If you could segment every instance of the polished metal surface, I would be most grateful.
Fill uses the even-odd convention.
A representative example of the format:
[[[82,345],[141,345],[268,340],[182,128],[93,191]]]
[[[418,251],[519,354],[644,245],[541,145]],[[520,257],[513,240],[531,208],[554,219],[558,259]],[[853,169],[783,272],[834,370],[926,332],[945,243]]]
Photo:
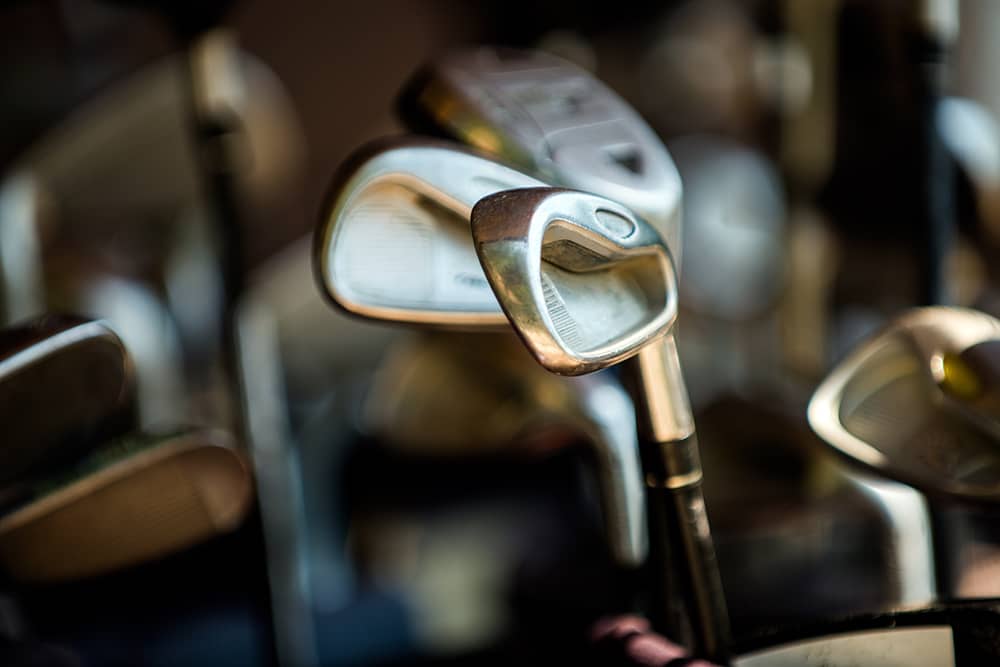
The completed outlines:
[[[501,306],[535,358],[548,370],[562,374],[580,374],[600,369],[638,355],[632,369],[639,377],[640,431],[646,431],[648,452],[643,457],[651,508],[651,539],[665,542],[656,556],[672,553],[678,562],[658,562],[665,575],[667,568],[679,569],[681,595],[691,617],[694,651],[719,661],[725,660],[730,642],[728,617],[701,489],[701,467],[686,395],[675,389],[684,387],[670,331],[677,314],[677,280],[670,252],[655,230],[620,204],[592,194],[554,188],[519,189],[494,194],[478,202],[472,213],[472,231],[480,261]],[[658,584],[660,622],[671,626],[673,589]],[[639,353],[645,346],[660,346],[657,354]],[[681,628],[667,627],[676,639]],[[599,328],[599,338],[590,334],[591,327]]]
[[[541,186],[540,181],[470,152],[456,144],[423,139],[401,138],[368,144],[347,160],[332,188],[330,203],[316,232],[314,263],[321,287],[333,302],[353,314],[375,319],[422,324],[435,327],[506,328],[508,324],[486,282],[469,239],[468,218],[473,205],[483,196],[509,188]]]
[[[975,501],[1000,501],[1000,452],[997,448],[998,406],[1000,321],[981,312],[959,308],[934,307],[911,310],[855,350],[839,364],[815,392],[808,409],[809,422],[817,434],[839,453],[884,475],[928,493]]]
[[[416,131],[430,126],[468,144],[497,155],[551,183],[596,193],[627,204],[657,229],[679,262],[681,242],[680,208],[681,184],[676,168],[658,136],[622,98],[588,72],[564,60],[542,52],[482,47],[447,55],[426,67],[403,93],[400,105],[404,118]]]
[[[1000,321],[983,313],[961,308],[936,307],[910,310],[848,355],[815,392],[807,410],[811,427],[829,446],[849,460],[928,495],[936,570],[926,579],[943,599],[995,598],[1000,594],[995,575],[997,557],[996,504],[1000,497],[1000,451],[998,447],[998,390],[1000,383]],[[922,538],[912,526],[908,536],[900,532],[900,549]]]
[[[670,253],[655,230],[621,205],[600,196],[553,188],[532,188],[497,193],[480,201],[472,212],[473,235],[482,266],[500,304],[534,356],[547,370],[566,375],[581,375],[612,365],[636,354],[647,343],[669,331],[677,312],[677,285]]]

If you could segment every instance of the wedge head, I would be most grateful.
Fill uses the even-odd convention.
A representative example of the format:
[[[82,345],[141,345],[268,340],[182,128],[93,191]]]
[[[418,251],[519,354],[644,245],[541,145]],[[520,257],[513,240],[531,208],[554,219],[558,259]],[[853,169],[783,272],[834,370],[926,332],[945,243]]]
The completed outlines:
[[[680,257],[680,218],[681,182],[672,158],[657,135],[628,103],[588,72],[558,57],[536,51],[482,47],[472,50],[454,52],[424,67],[404,89],[398,102],[400,116],[416,131],[439,133],[498,156],[552,184],[593,192],[623,203],[656,227],[676,257]]]
[[[365,146],[347,161],[335,181],[315,238],[314,265],[323,293],[345,311],[372,319],[457,329],[506,328],[508,324],[483,275],[470,239],[469,218],[473,205],[484,196],[500,190],[543,185],[539,181],[451,143],[410,138],[398,138]]]
[[[833,449],[850,460],[931,495],[942,495],[972,501],[1000,502],[1000,321],[986,314],[963,308],[934,307],[911,310],[860,346],[841,362],[815,391],[807,411],[812,429]]]
[[[655,229],[622,205],[597,195],[557,188],[525,188],[493,194],[478,202],[472,212],[472,231],[481,265],[508,319],[537,360],[548,370],[565,375],[579,375],[612,365],[636,354],[642,347],[669,331],[677,315],[677,282],[673,261],[667,246]]]

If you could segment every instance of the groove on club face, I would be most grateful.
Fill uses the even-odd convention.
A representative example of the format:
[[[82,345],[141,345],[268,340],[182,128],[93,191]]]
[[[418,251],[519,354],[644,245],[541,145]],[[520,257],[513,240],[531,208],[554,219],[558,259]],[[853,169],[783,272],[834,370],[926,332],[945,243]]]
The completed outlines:
[[[252,484],[248,465],[225,432],[213,430],[188,432],[144,443],[139,450],[104,465],[98,460],[82,462],[83,469],[68,479],[48,482],[55,490],[45,491],[35,500],[0,518],[0,563],[10,576],[23,581],[59,581],[93,576],[163,556],[236,528],[249,510],[252,498]]]
[[[134,384],[132,363],[118,335],[105,322],[68,315],[48,315],[4,329],[0,334],[0,421],[4,426],[4,441],[0,451],[0,483],[11,482],[32,471],[67,461],[102,439],[118,434],[131,427],[134,416]]]
[[[472,228],[480,261],[500,303],[528,347],[542,366],[558,374],[573,375],[588,373],[619,362],[637,353],[642,346],[670,330],[676,316],[676,280],[670,253],[654,229],[616,203],[596,195],[555,188],[535,188],[506,191],[483,198],[472,211]]]
[[[317,278],[325,294],[344,310],[367,318],[451,328],[506,328],[508,324],[487,283],[469,238],[468,216],[476,200],[501,189],[541,186],[539,181],[472,153],[455,144],[410,138],[398,138],[369,144],[355,153],[347,162],[334,183],[327,208],[317,232],[314,249]]]
[[[557,57],[540,52],[484,47],[448,54],[422,69],[402,92],[398,102],[400,115],[415,131],[435,131],[502,158],[554,184],[596,193],[624,203],[658,230],[676,258],[680,258],[681,240],[680,208],[681,184],[675,165],[658,136],[628,103],[585,70]]]
[[[1000,501],[1000,420],[993,407],[999,399],[1000,321],[982,313],[962,308],[935,307],[911,310],[853,351],[816,390],[809,405],[808,417],[813,430],[838,453],[877,472],[931,494],[994,502]]]

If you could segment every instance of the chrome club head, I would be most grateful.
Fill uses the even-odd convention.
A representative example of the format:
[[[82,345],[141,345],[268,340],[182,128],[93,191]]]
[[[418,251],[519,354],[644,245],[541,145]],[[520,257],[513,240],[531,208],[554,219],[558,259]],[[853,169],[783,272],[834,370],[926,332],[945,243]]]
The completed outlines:
[[[807,412],[812,429],[838,453],[877,472],[931,494],[977,501],[1000,502],[1000,321],[983,313],[961,308],[935,307],[911,310],[855,350],[839,364],[814,393]]]
[[[481,197],[503,189],[540,186],[541,182],[450,143],[403,138],[369,144],[356,152],[345,164],[333,186],[329,203],[317,232],[314,248],[314,263],[321,288],[332,301],[349,312],[373,319],[455,328],[506,328],[508,324],[484,278],[469,237],[468,219],[473,205]]]
[[[399,100],[400,114],[416,131],[434,130],[493,154],[551,183],[599,194],[624,203],[657,229],[679,261],[681,242],[680,207],[682,185],[673,161],[657,135],[627,102],[586,71],[560,58],[541,52],[484,47],[450,54],[424,68],[404,90]]]
[[[655,622],[674,632],[689,634],[696,653],[723,662],[727,656],[730,633],[726,607],[701,489],[701,470],[693,421],[671,329],[677,315],[677,278],[671,253],[654,228],[614,201],[583,192],[553,188],[528,188],[497,193],[480,200],[472,211],[472,231],[479,259],[501,306],[526,345],[542,366],[558,374],[579,375],[636,357],[629,366],[635,373],[640,426],[648,439],[643,461],[651,514],[651,544],[656,544],[662,573],[654,574]],[[682,599],[690,620],[690,633],[675,619],[671,597]],[[684,586],[671,590],[671,581],[684,580]],[[677,576],[663,573],[679,569]]]
[[[12,577],[27,581],[59,581],[93,576],[163,556],[237,528],[249,510],[253,496],[253,486],[248,464],[225,431],[198,430],[163,436],[129,436],[98,449],[71,468],[39,480],[29,491],[33,492],[31,499],[0,518],[0,563]]]
[[[103,439],[123,432],[131,427],[135,418],[134,373],[131,360],[120,338],[105,322],[67,315],[48,315],[5,328],[0,333],[0,422],[4,431],[3,445],[0,449],[0,483],[12,482],[26,474],[70,460]]]
[[[671,254],[655,230],[624,207],[608,199],[586,193],[555,188],[529,188],[496,193],[481,200],[472,211],[472,230],[477,252],[488,279],[509,320],[542,366],[561,375],[579,375],[613,365],[635,354],[650,341],[669,332],[677,315],[676,275]]]

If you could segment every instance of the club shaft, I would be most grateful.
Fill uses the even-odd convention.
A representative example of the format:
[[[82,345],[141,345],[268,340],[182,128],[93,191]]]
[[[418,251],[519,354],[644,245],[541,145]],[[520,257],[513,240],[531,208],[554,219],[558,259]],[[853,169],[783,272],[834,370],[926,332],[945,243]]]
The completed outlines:
[[[672,606],[678,596],[682,600],[691,628],[690,647],[694,653],[719,663],[727,662],[730,631],[727,609],[701,487],[702,473],[694,423],[680,367],[675,340],[672,334],[665,337],[661,343],[647,346],[639,353],[633,366],[639,380],[636,402],[644,408],[639,410],[641,429],[645,436],[643,458],[651,518],[651,542],[655,542],[654,551],[671,555],[670,562],[653,563],[661,569],[660,582],[654,587],[654,599],[657,609],[653,615],[667,620],[678,617]],[[686,633],[684,627],[663,627],[664,631],[679,639]]]

